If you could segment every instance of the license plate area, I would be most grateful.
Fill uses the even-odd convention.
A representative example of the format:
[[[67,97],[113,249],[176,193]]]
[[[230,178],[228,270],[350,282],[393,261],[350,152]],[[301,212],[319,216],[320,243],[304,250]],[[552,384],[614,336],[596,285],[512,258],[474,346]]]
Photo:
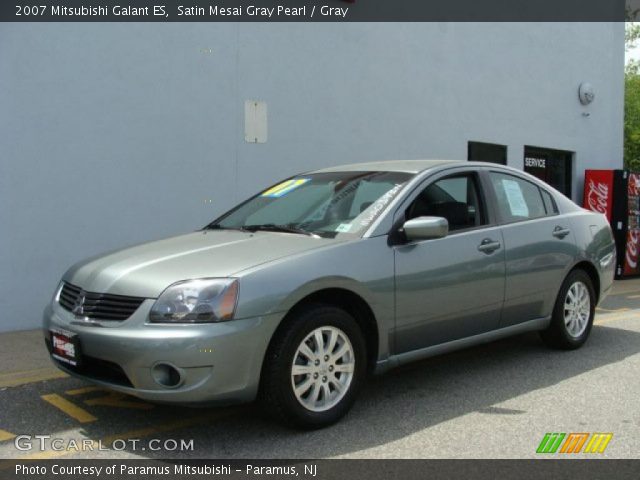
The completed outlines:
[[[51,330],[51,356],[57,360],[75,367],[79,366],[81,363],[80,343],[77,335],[71,332],[60,330]]]

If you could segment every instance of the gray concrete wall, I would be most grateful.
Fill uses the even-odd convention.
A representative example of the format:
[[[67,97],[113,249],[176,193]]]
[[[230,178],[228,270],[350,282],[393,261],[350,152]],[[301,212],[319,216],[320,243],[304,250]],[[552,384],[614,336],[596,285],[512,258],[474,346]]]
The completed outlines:
[[[0,331],[38,327],[42,310],[65,269],[77,260],[101,251],[198,228],[236,202],[280,178],[298,171],[341,163],[394,158],[466,158],[468,140],[507,144],[509,164],[522,168],[524,144],[576,151],[574,199],[580,197],[582,171],[586,168],[616,168],[622,165],[623,81],[623,24],[550,24],[114,24],[90,24],[3,24],[0,28],[0,302]],[[244,99],[266,100],[269,112],[267,144],[244,143]],[[577,99],[577,87],[584,80],[595,85],[597,97],[592,106],[582,108]]]

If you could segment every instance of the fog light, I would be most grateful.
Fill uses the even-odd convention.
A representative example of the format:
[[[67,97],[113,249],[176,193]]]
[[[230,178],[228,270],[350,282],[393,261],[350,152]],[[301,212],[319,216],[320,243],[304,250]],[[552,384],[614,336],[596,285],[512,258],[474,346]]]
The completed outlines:
[[[169,387],[170,388],[178,386],[182,382],[182,378],[181,374],[178,369],[169,364],[163,363],[159,363],[154,366],[151,370],[152,377],[157,383],[165,387]]]

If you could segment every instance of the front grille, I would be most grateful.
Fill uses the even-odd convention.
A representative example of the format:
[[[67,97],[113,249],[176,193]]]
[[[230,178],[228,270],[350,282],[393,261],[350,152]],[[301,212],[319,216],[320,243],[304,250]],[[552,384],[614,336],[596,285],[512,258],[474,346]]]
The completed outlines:
[[[73,313],[77,316],[86,318],[111,321],[123,321],[130,317],[138,308],[145,298],[87,292],[78,287],[65,282],[60,292],[59,299],[59,304],[66,310]]]

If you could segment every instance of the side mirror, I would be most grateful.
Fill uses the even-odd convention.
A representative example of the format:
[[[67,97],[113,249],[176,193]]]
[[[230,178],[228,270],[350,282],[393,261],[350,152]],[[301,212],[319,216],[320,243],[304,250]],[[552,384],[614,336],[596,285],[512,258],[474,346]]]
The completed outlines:
[[[405,234],[408,240],[412,241],[443,238],[447,236],[449,228],[448,221],[442,217],[438,217],[422,216],[406,221],[403,226]]]

